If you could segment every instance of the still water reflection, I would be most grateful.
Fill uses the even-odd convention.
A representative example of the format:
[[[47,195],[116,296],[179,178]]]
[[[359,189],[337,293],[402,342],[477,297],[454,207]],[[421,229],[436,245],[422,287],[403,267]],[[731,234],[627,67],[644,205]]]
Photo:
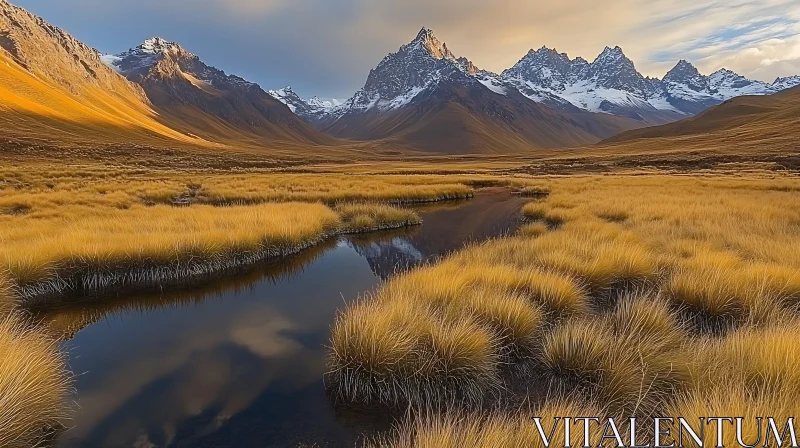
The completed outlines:
[[[416,229],[342,238],[305,252],[289,260],[188,291],[103,300],[102,304],[76,304],[43,312],[44,320],[55,334],[64,339],[77,380],[77,404],[71,429],[64,433],[56,444],[61,447],[235,447],[352,446],[366,434],[388,429],[392,422],[384,413],[341,408],[327,399],[322,382],[329,331],[336,312],[347,302],[372,289],[394,273],[457,249],[471,241],[479,241],[513,231],[518,224],[519,209],[525,200],[505,194],[487,194],[459,204],[440,204],[419,209],[425,223]]]

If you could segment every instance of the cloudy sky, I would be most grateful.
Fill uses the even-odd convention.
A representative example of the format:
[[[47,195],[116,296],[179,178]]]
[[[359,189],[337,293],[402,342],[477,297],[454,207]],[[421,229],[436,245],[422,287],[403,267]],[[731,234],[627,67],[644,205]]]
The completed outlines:
[[[643,74],[660,77],[681,58],[692,61],[704,74],[725,67],[752,78],[771,81],[778,76],[800,74],[800,0],[562,0],[555,2],[531,0],[218,0],[12,0],[102,51],[118,53],[154,35],[178,42],[210,64],[270,88],[291,85],[300,95],[345,98],[362,86],[369,71],[387,54],[412,39],[423,25],[431,28],[457,56],[466,56],[482,68],[498,72],[513,65],[528,49],[546,46],[591,60],[606,46],[620,45]]]

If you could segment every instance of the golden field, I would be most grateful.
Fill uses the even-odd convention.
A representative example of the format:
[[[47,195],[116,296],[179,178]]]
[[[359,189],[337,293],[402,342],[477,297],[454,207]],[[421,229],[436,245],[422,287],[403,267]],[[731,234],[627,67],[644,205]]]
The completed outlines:
[[[152,284],[201,276],[261,260],[294,253],[334,234],[378,230],[419,224],[419,217],[413,212],[387,205],[391,202],[426,201],[471,195],[471,188],[457,184],[402,183],[399,179],[378,180],[338,177],[328,178],[288,175],[252,175],[224,184],[220,175],[202,184],[183,183],[181,179],[106,179],[94,172],[83,178],[33,180],[21,187],[17,185],[3,189],[0,195],[0,266],[22,301],[78,291],[99,292],[116,287]]]
[[[501,408],[507,390],[523,386],[549,392],[544,404],[572,399],[576,390],[581,394],[579,415],[592,415],[591,408],[612,416],[650,416],[769,415],[784,419],[796,415],[798,367],[792,353],[800,344],[797,329],[800,306],[800,196],[800,181],[794,178],[642,175],[551,178],[537,181],[551,192],[546,200],[529,203],[522,212],[532,222],[516,236],[470,247],[438,263],[394,278],[378,291],[345,309],[334,324],[328,385],[341,400],[418,407],[428,416],[401,428],[394,441],[378,440],[376,446],[455,446],[480,434],[496,434],[488,446],[508,447],[529,446],[506,434],[530,416],[507,408],[498,415],[461,417],[424,411],[453,401],[474,410],[488,404]],[[535,402],[543,397],[534,395],[526,398]]]
[[[800,305],[800,257],[795,249],[800,238],[800,180],[757,167],[743,176],[720,173],[633,170],[604,175],[532,175],[501,162],[455,161],[435,169],[422,161],[344,165],[308,165],[305,170],[276,166],[233,166],[192,164],[178,168],[80,160],[62,163],[13,160],[0,169],[0,274],[11,291],[2,302],[5,308],[56,299],[71,291],[96,291],[178,279],[188,282],[216,271],[298,251],[334,234],[419,224],[419,217],[397,204],[468,197],[483,186],[507,187],[531,199],[519,214],[526,222],[517,235],[471,246],[439,262],[392,278],[379,290],[342,311],[333,326],[328,386],[338,398],[368,404],[415,405],[424,417],[407,419],[393,433],[370,442],[385,447],[454,447],[475,442],[500,447],[533,446],[529,413],[547,417],[564,409],[613,415],[701,415],[707,412],[774,410],[775,416],[793,414],[793,404],[779,410],[771,401],[777,396],[797,397],[795,366],[789,353],[798,346],[796,310]],[[4,328],[10,340],[37,340],[50,360],[48,381],[37,382],[64,401],[69,383],[58,354],[44,337],[14,323]],[[60,416],[30,409],[38,428],[53,426]],[[436,403],[459,403],[455,410],[438,413]],[[30,385],[6,373],[6,382]],[[724,388],[709,375],[730,379]],[[520,413],[518,401],[528,401],[530,409]],[[483,404],[495,410],[481,413]],[[750,363],[733,362],[745,356]]]

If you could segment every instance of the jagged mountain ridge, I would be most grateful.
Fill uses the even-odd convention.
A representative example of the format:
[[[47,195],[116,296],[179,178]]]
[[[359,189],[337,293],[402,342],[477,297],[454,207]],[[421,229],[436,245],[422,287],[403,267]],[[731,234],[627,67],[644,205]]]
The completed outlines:
[[[670,121],[699,113],[707,108],[737,96],[746,95],[768,95],[800,83],[800,77],[779,79],[772,84],[749,80],[729,70],[722,69],[708,76],[703,75],[689,62],[682,60],[661,79],[645,77],[637,71],[634,64],[619,47],[612,48],[608,47],[591,63],[582,58],[570,59],[567,54],[543,47],[538,50],[532,50],[515,65],[501,74],[500,79],[516,86],[522,93],[534,100],[544,102],[558,107],[566,102],[585,110],[634,117],[637,113],[643,120],[656,124],[660,121]]]
[[[171,121],[188,126],[202,122],[207,124],[200,128],[209,128],[214,133],[229,133],[238,130],[273,139],[319,143],[331,142],[330,138],[320,133],[295,115],[287,106],[273,97],[256,84],[206,64],[197,56],[176,43],[156,37],[147,40],[138,46],[120,54],[103,56],[103,60],[132,82],[141,85],[152,103],[169,114]]]
[[[608,115],[588,113],[573,107],[571,111],[558,111],[530,100],[491,73],[480,69],[467,59],[457,57],[427,28],[423,28],[412,41],[384,58],[369,74],[364,87],[342,105],[329,111],[334,123],[324,129],[335,136],[364,140],[379,140],[404,144],[423,150],[449,153],[506,151],[546,147],[571,146],[594,142],[623,130],[638,127],[637,122]]]
[[[384,112],[405,106],[435,80],[459,75],[453,68],[458,68],[461,73],[474,78],[496,93],[505,95],[509,89],[515,89],[533,101],[568,112],[579,110],[609,114],[641,121],[643,126],[673,122],[701,112],[728,99],[743,95],[769,95],[800,84],[800,76],[780,78],[771,84],[749,80],[729,70],[722,69],[708,76],[702,74],[689,62],[682,60],[661,79],[643,76],[620,47],[606,47],[594,61],[590,62],[580,57],[571,60],[567,54],[545,47],[530,51],[514,66],[498,74],[479,69],[466,58],[458,58],[427,29],[423,29],[412,43],[401,47],[398,53],[389,55],[371,72],[366,84],[343,106],[315,112],[312,118],[317,123],[322,115],[327,123],[335,121],[349,111],[377,109]],[[388,76],[376,79],[374,73],[384,71],[389,66],[395,74],[395,78]],[[413,57],[419,49],[432,56],[432,60]],[[426,77],[407,77],[408,72],[426,73]]]

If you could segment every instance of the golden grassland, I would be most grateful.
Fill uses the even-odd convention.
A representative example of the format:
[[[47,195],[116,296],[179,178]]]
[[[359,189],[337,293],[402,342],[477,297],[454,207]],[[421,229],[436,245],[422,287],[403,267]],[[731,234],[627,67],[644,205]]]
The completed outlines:
[[[516,236],[474,245],[436,264],[396,277],[340,314],[333,327],[331,370],[325,381],[338,398],[364,403],[417,404],[452,402],[466,404],[466,413],[431,413],[424,419],[409,419],[394,435],[374,442],[380,446],[463,446],[478,442],[496,446],[529,446],[530,422],[516,409],[476,415],[478,406],[507,395],[512,384],[529,381],[553,391],[549,400],[532,407],[543,416],[560,405],[609,415],[662,413],[668,415],[743,409],[777,409],[777,414],[794,412],[791,402],[779,409],[769,401],[784,395],[798,398],[790,350],[799,345],[794,314],[800,305],[800,253],[795,249],[800,237],[800,181],[763,171],[751,177],[661,174],[532,177],[497,164],[497,170],[470,172],[471,161],[458,162],[447,175],[423,172],[421,162],[406,163],[409,173],[387,175],[364,165],[350,173],[316,167],[306,172],[252,166],[204,168],[196,165],[168,170],[158,167],[78,161],[71,163],[11,163],[0,168],[0,264],[13,293],[0,304],[32,303],[35,298],[56,298],[69,291],[99,291],[116,286],[207,276],[213,271],[300,250],[332,234],[417,224],[418,215],[390,204],[468,197],[481,186],[505,186],[532,199],[522,212],[527,222]],[[731,388],[714,383],[710,372],[730,378]],[[752,362],[735,364],[733,360],[746,355]],[[590,398],[574,401],[574,390]],[[747,352],[752,345],[770,348]]]
[[[493,413],[489,415],[449,413],[443,415],[429,414],[421,418],[403,423],[392,435],[375,438],[368,442],[369,446],[377,448],[458,448],[467,447],[512,448],[546,448],[533,421],[528,415],[517,414]],[[548,432],[556,418],[575,415],[602,415],[602,411],[573,400],[559,400],[544,405],[537,409],[531,409],[530,415],[540,416],[544,430]],[[563,445],[563,438],[554,437],[553,446],[571,446],[575,448],[583,447],[583,441],[576,437],[571,445]],[[590,428],[590,435],[594,441],[602,435],[599,425]]]
[[[12,281],[16,295],[29,305],[32,299],[50,299],[65,292],[94,293],[113,288],[188,280],[267,258],[294,253],[336,233],[354,233],[420,224],[416,213],[389,205],[471,197],[474,188],[446,176],[422,176],[288,173],[271,169],[255,169],[235,173],[195,167],[170,170],[88,162],[61,165],[31,161],[24,163],[12,163],[0,169],[0,267]]]
[[[258,261],[295,253],[337,233],[352,233],[420,224],[420,219],[414,212],[376,203],[342,204],[333,209],[320,203],[287,202],[221,207],[198,205],[179,207],[164,205],[145,206],[137,204],[125,209],[72,205],[0,217],[0,267],[11,280],[18,297],[24,302],[71,292],[98,292],[119,287],[183,282]]]
[[[22,297],[62,293],[71,289],[98,290],[115,285],[129,285],[202,275],[231,266],[291,253],[314,244],[337,230],[340,223],[339,215],[322,204],[284,203],[220,208],[203,205],[182,208],[163,205],[148,207],[138,205],[125,210],[110,208],[88,209],[70,208],[55,216],[42,216],[36,213],[5,218],[8,225],[0,226],[1,262]]]
[[[66,368],[64,356],[59,350],[56,341],[23,324],[12,311],[14,307],[6,279],[0,274],[0,446],[12,448],[24,448],[37,445],[52,432],[60,429],[68,413],[67,402],[71,386],[71,378]]]
[[[798,401],[796,348],[800,346],[800,250],[800,181],[792,178],[736,178],[724,176],[649,176],[556,177],[538,181],[550,192],[546,200],[531,202],[522,212],[531,222],[516,236],[470,247],[438,263],[394,278],[372,295],[342,311],[332,328],[331,370],[326,380],[335,396],[348,401],[427,407],[433,403],[457,402],[473,409],[494,399],[519,382],[532,381],[550,392],[552,401],[566,399],[576,390],[584,394],[581,406],[596,407],[611,416],[698,415],[767,415],[784,418],[795,415]],[[511,428],[527,416],[508,415],[456,419],[445,413],[407,424],[391,443],[384,441],[377,446],[451,446],[465,434],[494,433],[490,427]],[[512,447],[523,446],[498,432],[497,441],[486,446]]]

